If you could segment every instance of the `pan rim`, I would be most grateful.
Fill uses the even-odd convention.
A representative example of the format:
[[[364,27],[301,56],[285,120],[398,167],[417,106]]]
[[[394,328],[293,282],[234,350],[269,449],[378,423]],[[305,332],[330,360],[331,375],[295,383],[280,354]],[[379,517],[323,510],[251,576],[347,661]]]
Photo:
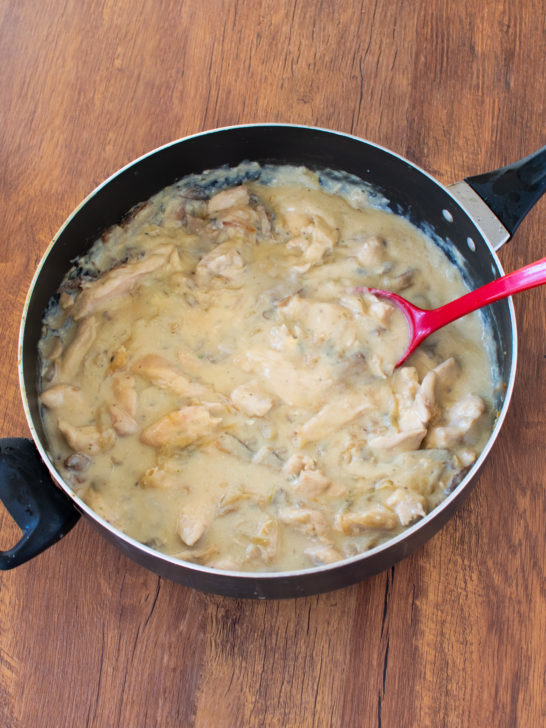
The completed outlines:
[[[26,418],[34,443],[54,482],[71,500],[78,510],[129,547],[154,559],[177,568],[217,577],[236,578],[238,582],[288,580],[330,572],[343,567],[368,561],[406,540],[411,541],[414,535],[425,529],[456,501],[476,477],[489,454],[497,438],[508,411],[514,388],[517,365],[517,331],[515,313],[512,297],[506,299],[511,327],[512,360],[502,404],[487,442],[477,459],[457,486],[428,514],[396,536],[365,552],[328,564],[287,571],[239,571],[221,570],[174,558],[143,544],[119,530],[94,511],[74,492],[57,471],[34,423],[24,379],[23,362],[23,349],[29,305],[36,285],[51,251],[65,230],[83,207],[101,190],[126,171],[148,158],[183,142],[221,132],[254,128],[296,128],[343,137],[372,146],[412,167],[442,189],[479,231],[478,225],[451,193],[448,186],[444,185],[427,172],[401,155],[381,145],[351,134],[326,128],[299,124],[261,122],[224,126],[195,133],[158,146],[123,166],[94,188],[72,211],[55,234],[44,253],[35,271],[26,296],[20,325],[18,345],[18,361],[19,383]],[[480,232],[500,275],[505,273],[498,257],[487,238]]]

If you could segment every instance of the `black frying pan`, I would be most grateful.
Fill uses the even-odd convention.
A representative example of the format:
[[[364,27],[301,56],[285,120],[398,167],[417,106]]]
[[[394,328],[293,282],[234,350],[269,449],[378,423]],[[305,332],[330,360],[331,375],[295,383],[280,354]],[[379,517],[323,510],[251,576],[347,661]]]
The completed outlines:
[[[54,238],[39,267],[29,291],[22,319],[20,342],[20,381],[24,405],[33,440],[11,439],[0,441],[0,497],[24,533],[21,540],[10,551],[0,552],[0,568],[8,569],[27,561],[66,534],[83,512],[100,531],[139,564],[165,577],[205,591],[239,597],[278,598],[317,593],[346,586],[391,566],[433,535],[444,524],[469,493],[504,420],[513,387],[516,363],[516,328],[512,303],[508,299],[489,306],[486,313],[495,341],[497,365],[504,386],[500,388],[497,421],[486,447],[466,476],[437,508],[402,534],[366,553],[329,565],[291,572],[271,573],[224,572],[170,558],[130,538],[96,515],[64,482],[49,456],[38,404],[37,348],[44,311],[74,259],[85,253],[104,230],[119,221],[134,206],[185,175],[226,165],[235,166],[244,160],[281,164],[302,164],[314,169],[330,168],[352,174],[375,187],[389,202],[390,208],[440,240],[449,257],[458,264],[468,285],[476,288],[504,274],[494,250],[508,240],[530,208],[546,190],[546,147],[513,165],[445,187],[410,162],[381,147],[348,135],[309,127],[261,124],[226,128],[188,137],[160,148],[129,164],[96,189],[73,213]]]

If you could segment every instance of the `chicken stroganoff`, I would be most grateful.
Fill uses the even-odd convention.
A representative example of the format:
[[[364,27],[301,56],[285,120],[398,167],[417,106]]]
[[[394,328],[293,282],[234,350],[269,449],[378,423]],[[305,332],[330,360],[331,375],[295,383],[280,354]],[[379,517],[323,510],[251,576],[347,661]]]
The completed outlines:
[[[400,292],[422,308],[436,307],[466,292],[459,272],[435,243],[407,221],[383,208],[363,185],[301,168],[250,166],[251,175],[240,168],[186,178],[137,207],[120,225],[110,228],[70,270],[46,313],[41,343],[41,408],[52,460],[67,483],[98,514],[132,538],[173,557],[220,569],[251,571],[285,571],[333,562],[365,551],[397,535],[440,503],[477,458],[491,430],[493,417],[493,378],[483,321],[477,313],[436,333],[401,368],[393,369],[407,342],[407,326],[401,312],[364,289],[374,287]]]

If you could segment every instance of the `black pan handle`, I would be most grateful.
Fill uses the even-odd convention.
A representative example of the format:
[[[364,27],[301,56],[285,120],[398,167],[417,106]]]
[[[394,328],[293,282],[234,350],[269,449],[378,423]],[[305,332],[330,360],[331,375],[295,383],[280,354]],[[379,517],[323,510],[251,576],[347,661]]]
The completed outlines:
[[[464,179],[478,194],[489,207],[512,236],[525,216],[532,207],[546,191],[546,146],[530,155],[512,164],[491,172]]]
[[[76,523],[80,515],[71,502],[53,482],[32,440],[21,438],[0,439],[0,499],[10,514],[22,531],[22,537],[14,547],[6,551],[0,551],[0,570],[7,570],[24,563],[40,553],[63,537]]]

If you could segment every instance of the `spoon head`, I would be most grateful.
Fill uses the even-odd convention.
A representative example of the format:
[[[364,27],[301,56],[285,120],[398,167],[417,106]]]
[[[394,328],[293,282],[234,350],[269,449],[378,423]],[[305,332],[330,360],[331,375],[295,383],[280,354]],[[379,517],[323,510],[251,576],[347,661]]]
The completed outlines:
[[[420,343],[422,339],[418,335],[416,324],[416,313],[420,310],[404,298],[391,291],[373,288],[364,287],[360,287],[355,290],[360,293],[369,293],[379,298],[387,300],[393,304],[404,314],[408,327],[409,333],[407,346],[403,354],[395,364],[395,368],[401,366]]]

